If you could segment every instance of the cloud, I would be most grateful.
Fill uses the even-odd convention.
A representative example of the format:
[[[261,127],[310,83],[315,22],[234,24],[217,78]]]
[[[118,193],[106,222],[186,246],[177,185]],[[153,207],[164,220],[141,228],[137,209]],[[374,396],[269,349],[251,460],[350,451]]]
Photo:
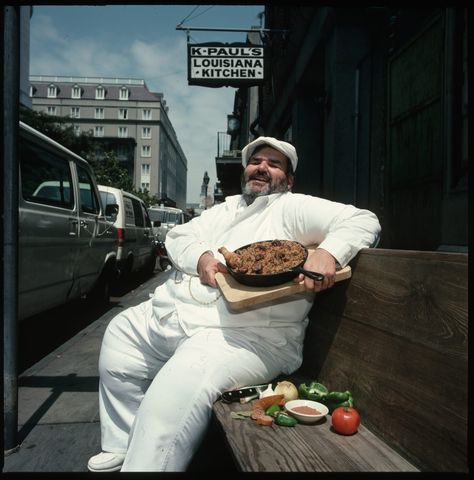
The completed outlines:
[[[126,61],[126,55],[111,50],[107,45],[103,44],[91,37],[73,38],[66,34],[62,34],[55,26],[49,17],[39,14],[36,19],[35,28],[31,30],[30,48],[34,53],[30,58],[30,73],[35,74],[53,75],[102,76],[121,76],[114,72],[123,71],[123,66]]]
[[[144,79],[150,91],[163,93],[169,109],[169,117],[188,161],[187,190],[187,201],[191,203],[199,203],[201,183],[205,170],[210,175],[210,187],[217,181],[215,171],[215,157],[217,153],[217,133],[226,129],[226,115],[233,110],[234,88],[210,88],[187,85],[187,57],[186,40],[184,35],[162,37],[154,43],[125,38],[120,45],[106,43],[103,39],[92,37],[86,34],[79,36],[70,36],[66,33],[61,33],[48,16],[37,13],[31,39],[30,74],[38,75],[127,77]]]
[[[50,17],[43,15],[35,14],[35,28],[31,30],[31,36],[30,40],[31,44],[40,44],[44,42],[51,42],[51,44],[55,44],[59,46],[67,46],[67,39],[62,36],[56,28],[54,23]]]

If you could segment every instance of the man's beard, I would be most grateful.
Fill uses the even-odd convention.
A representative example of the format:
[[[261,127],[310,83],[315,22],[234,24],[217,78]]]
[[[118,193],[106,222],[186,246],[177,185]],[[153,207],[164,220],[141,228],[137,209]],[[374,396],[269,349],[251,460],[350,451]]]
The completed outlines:
[[[288,180],[287,176],[286,176],[279,180],[274,184],[268,183],[262,188],[253,192],[249,183],[252,178],[251,176],[247,182],[243,173],[241,176],[241,183],[242,195],[247,204],[248,205],[252,204],[255,199],[260,196],[269,195],[275,193],[281,193],[289,191],[288,184]]]

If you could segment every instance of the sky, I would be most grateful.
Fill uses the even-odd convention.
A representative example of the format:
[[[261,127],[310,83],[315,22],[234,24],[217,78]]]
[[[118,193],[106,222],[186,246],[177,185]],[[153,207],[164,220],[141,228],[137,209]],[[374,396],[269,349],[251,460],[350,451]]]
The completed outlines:
[[[225,132],[227,128],[227,115],[232,113],[236,88],[229,87],[213,88],[187,85],[187,35],[185,31],[175,29],[178,24],[193,27],[240,29],[261,25],[258,14],[265,9],[262,5],[113,5],[96,6],[88,5],[47,6],[34,5],[30,26],[30,75],[121,77],[143,79],[151,91],[163,93],[169,110],[168,114],[188,162],[187,183],[187,203],[199,203],[202,179],[206,170],[210,178],[210,188],[217,181],[215,163],[217,152],[217,132]],[[217,42],[245,42],[246,32],[227,32],[189,31],[190,43]]]

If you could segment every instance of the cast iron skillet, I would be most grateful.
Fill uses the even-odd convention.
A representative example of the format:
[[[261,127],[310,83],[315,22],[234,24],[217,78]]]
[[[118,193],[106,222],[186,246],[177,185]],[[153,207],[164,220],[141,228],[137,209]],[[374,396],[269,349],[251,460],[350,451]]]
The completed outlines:
[[[262,287],[278,285],[288,282],[295,278],[300,273],[314,280],[321,281],[324,279],[324,275],[319,273],[306,270],[302,268],[308,255],[308,250],[301,243],[300,245],[304,248],[305,252],[304,260],[294,267],[286,271],[270,274],[254,274],[240,273],[233,270],[227,265],[228,270],[231,276],[237,281],[242,284],[250,286],[260,286]],[[235,250],[235,254],[253,245],[253,243],[241,247]],[[264,241],[254,242],[257,243],[261,243]]]

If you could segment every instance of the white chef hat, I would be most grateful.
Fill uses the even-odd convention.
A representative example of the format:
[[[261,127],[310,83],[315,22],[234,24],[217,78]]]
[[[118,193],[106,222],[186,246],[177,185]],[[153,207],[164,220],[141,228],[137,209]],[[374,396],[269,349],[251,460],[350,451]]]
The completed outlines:
[[[290,161],[294,172],[296,169],[298,159],[295,147],[289,143],[277,139],[272,137],[261,136],[251,142],[242,149],[242,166],[246,167],[249,159],[256,148],[262,145],[267,145],[279,151],[285,155]]]

